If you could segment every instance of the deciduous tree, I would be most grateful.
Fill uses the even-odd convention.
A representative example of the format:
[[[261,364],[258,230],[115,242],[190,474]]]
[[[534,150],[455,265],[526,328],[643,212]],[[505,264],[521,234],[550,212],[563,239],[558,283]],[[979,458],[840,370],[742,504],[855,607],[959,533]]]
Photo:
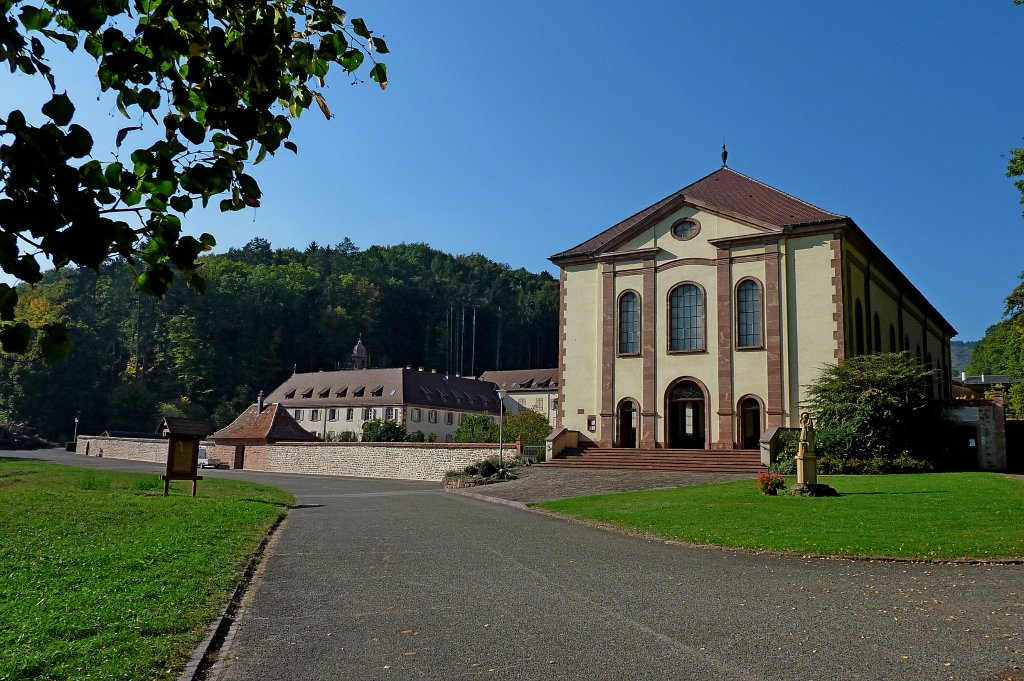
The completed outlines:
[[[0,59],[13,72],[37,76],[47,82],[53,95],[40,109],[47,122],[35,125],[33,112],[0,110],[0,269],[24,282],[37,283],[42,275],[37,256],[46,256],[58,267],[71,263],[97,270],[106,258],[118,254],[135,269],[135,285],[139,290],[159,297],[167,293],[177,268],[189,286],[201,292],[205,286],[196,258],[216,243],[211,235],[184,236],[183,219],[196,204],[215,201],[223,212],[259,206],[262,191],[249,168],[283,148],[295,152],[291,121],[314,105],[329,119],[333,115],[324,94],[325,79],[333,67],[355,76],[368,61],[369,76],[383,88],[387,85],[386,67],[376,57],[389,51],[385,42],[370,31],[362,19],[353,18],[327,0],[0,0]],[[83,50],[96,59],[98,82],[127,120],[113,139],[99,140],[76,120],[76,107],[51,67],[47,51],[58,46],[73,52]],[[0,283],[0,350],[24,354],[38,331],[39,346],[47,361],[61,359],[71,346],[66,326],[56,322],[36,328],[13,317],[18,294],[14,287]]]

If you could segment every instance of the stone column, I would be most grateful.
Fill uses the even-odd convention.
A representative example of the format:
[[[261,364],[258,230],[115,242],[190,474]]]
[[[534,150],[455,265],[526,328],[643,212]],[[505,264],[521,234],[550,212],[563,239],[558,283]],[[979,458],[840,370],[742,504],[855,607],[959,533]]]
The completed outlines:
[[[730,254],[729,249],[717,248],[717,280],[716,284],[717,320],[717,341],[718,379],[717,412],[718,418],[717,439],[712,440],[711,449],[732,449],[736,446],[734,441],[733,376],[733,358],[732,335],[733,322],[732,309],[732,284]],[[712,395],[708,394],[708,400],[712,399]]]

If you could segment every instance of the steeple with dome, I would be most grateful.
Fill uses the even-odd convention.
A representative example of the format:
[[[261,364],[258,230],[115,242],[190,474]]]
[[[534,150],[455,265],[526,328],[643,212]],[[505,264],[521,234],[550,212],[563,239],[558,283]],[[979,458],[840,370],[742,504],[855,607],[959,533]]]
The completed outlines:
[[[353,350],[351,364],[353,369],[359,370],[368,368],[368,352],[363,342],[360,334],[358,341]]]

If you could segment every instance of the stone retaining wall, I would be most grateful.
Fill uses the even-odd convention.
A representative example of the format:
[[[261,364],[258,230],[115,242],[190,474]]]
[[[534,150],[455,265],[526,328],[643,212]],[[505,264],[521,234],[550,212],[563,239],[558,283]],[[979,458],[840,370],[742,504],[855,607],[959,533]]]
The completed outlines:
[[[76,443],[76,453],[115,459],[124,459],[166,464],[168,447],[167,440],[126,438],[116,438],[97,436],[78,436]]]
[[[268,445],[246,446],[243,469],[256,471],[400,479],[441,481],[446,471],[463,468],[470,463],[499,455],[497,444],[431,443],[278,443]],[[515,447],[506,447],[503,454],[510,459],[518,455]]]
[[[440,481],[446,471],[463,468],[470,463],[498,456],[498,444],[436,443],[308,443],[246,444],[242,469],[254,471],[418,480]],[[76,447],[76,453],[98,456],[165,464],[167,455],[167,440],[79,436]],[[234,446],[204,442],[209,460],[232,466],[234,458]],[[504,456],[510,459],[518,456],[517,445],[511,444],[504,447]]]

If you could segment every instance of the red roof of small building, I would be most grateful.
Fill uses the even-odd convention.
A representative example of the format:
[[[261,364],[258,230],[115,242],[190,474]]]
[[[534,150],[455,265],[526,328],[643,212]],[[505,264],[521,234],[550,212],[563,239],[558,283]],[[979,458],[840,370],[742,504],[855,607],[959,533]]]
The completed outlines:
[[[287,410],[275,403],[265,405],[261,413],[257,404],[249,407],[229,425],[213,434],[211,440],[243,440],[294,441],[317,441],[316,437],[298,424]]]
[[[623,236],[652,216],[660,214],[664,210],[691,201],[735,213],[778,227],[822,221],[843,219],[845,216],[822,209],[727,167],[723,167],[622,221],[577,246],[552,256],[552,260],[575,256],[594,255]]]

